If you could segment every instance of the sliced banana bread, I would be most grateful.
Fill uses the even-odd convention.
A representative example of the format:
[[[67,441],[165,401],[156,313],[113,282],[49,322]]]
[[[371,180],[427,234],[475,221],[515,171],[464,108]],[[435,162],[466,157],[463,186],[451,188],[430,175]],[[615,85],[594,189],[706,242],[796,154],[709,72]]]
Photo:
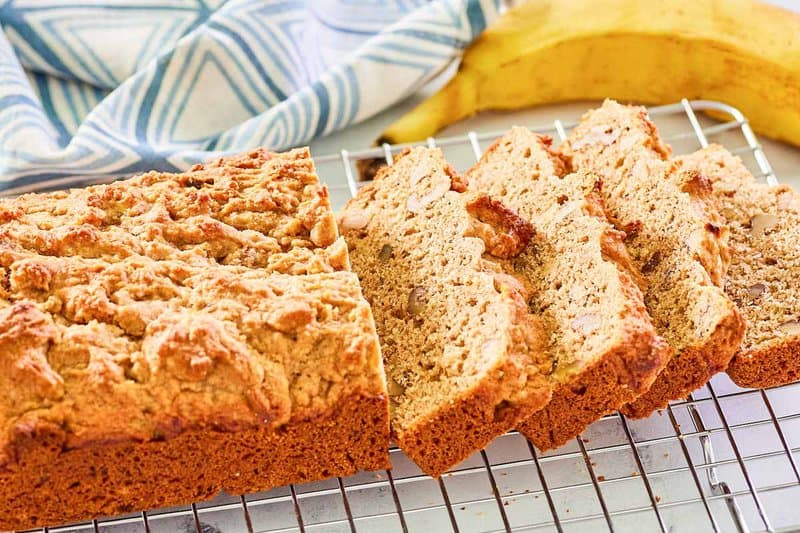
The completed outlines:
[[[380,170],[373,182],[362,188],[339,215],[339,225],[347,241],[354,270],[360,277],[366,298],[372,304],[381,343],[391,402],[391,428],[396,443],[428,473],[436,477],[543,407],[552,395],[549,378],[551,362],[544,352],[544,338],[540,320],[528,310],[525,288],[517,278],[504,272],[504,264],[527,248],[532,232],[530,225],[487,196],[467,196],[464,182],[444,160],[439,149],[416,148],[403,153],[392,166]]]
[[[606,101],[601,108],[588,112],[561,148],[573,169],[598,173],[603,182],[602,194],[609,217],[616,227],[627,233],[625,244],[635,264],[646,280],[645,303],[659,332],[674,349],[674,355],[650,390],[623,409],[623,413],[636,417],[646,416],[654,410],[665,407],[670,400],[682,398],[708,381],[712,375],[725,369],[742,341],[745,325],[742,315],[721,287],[731,257],[727,243],[728,232],[712,198],[710,183],[697,172],[676,168],[666,160],[671,150],[661,140],[645,109]]]
[[[736,383],[744,387],[768,387],[786,384],[800,379],[800,195],[787,185],[772,186],[757,181],[738,158],[719,145],[712,145],[691,155],[676,158],[682,168],[697,170],[712,182],[714,192],[729,227],[733,254],[725,285],[726,292],[737,304],[747,320],[748,328],[741,349],[733,359],[727,372]]]
[[[671,355],[669,345],[657,335],[636,282],[639,275],[633,266],[623,243],[624,234],[613,228],[605,216],[599,191],[600,181],[592,174],[567,174],[565,164],[551,148],[551,139],[518,126],[496,141],[467,174],[470,189],[483,192],[503,202],[536,227],[535,250],[523,252],[513,264],[531,286],[529,305],[543,320],[548,340],[548,353],[554,360],[553,378],[555,387],[550,404],[517,426],[519,430],[542,450],[556,447],[579,435],[590,423],[630,402],[648,389]]]

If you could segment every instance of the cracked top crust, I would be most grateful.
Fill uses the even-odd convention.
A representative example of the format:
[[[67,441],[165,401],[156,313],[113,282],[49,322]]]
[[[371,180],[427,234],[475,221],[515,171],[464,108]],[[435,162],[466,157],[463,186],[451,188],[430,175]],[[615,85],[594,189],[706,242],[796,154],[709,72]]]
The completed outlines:
[[[25,195],[0,202],[0,242],[15,249],[23,249],[44,255],[89,257],[115,261],[135,254],[158,260],[173,259],[192,264],[216,263],[264,268],[272,272],[299,274],[348,270],[346,247],[339,238],[326,187],[319,183],[308,149],[303,148],[280,154],[258,150],[196,166],[185,174],[146,173],[128,180],[82,189]]]

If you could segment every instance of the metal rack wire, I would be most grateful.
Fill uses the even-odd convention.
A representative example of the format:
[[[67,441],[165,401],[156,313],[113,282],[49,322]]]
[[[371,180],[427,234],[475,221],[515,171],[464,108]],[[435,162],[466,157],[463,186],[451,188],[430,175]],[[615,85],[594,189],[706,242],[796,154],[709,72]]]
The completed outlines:
[[[394,470],[275,489],[268,492],[237,497],[223,494],[213,501],[49,529],[52,533],[71,531],[137,532],[184,531],[200,533],[232,532],[391,531],[663,531],[799,531],[800,523],[800,384],[765,390],[740,390],[723,374],[685,400],[671,403],[668,409],[645,420],[629,420],[617,413],[594,423],[579,439],[559,449],[542,454],[515,431],[501,437],[437,481],[425,476],[397,447],[390,450]],[[777,184],[775,174],[745,118],[738,110],[715,101],[687,101],[649,109],[650,113],[677,152],[688,152],[715,140],[741,156],[758,177]],[[320,172],[328,182],[334,202],[340,204],[359,188],[353,166],[355,161],[381,157],[389,164],[402,147],[385,145],[378,148],[315,158]],[[482,145],[501,133],[469,134],[427,141],[442,148],[455,166],[469,166],[480,154]],[[563,139],[574,123],[557,121],[534,130]],[[711,121],[700,111],[711,111],[728,116],[724,122]]]

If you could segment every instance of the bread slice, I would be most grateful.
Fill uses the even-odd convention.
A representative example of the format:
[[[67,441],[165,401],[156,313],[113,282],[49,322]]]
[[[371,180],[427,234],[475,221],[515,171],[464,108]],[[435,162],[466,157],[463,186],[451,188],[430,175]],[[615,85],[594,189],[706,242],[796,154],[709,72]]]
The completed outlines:
[[[347,271],[348,259],[323,187],[319,184],[306,150],[278,156],[258,151],[181,174],[150,174],[109,185],[0,200],[0,513],[0,529],[22,529],[158,507],[186,504],[215,496],[221,489],[237,495],[279,486],[388,467],[389,405],[374,321],[355,274]]]
[[[603,181],[602,194],[609,217],[617,228],[627,232],[626,247],[646,281],[645,302],[658,331],[674,349],[674,356],[649,391],[623,409],[623,413],[636,417],[643,417],[702,386],[716,373],[725,369],[742,341],[745,325],[742,315],[721,287],[730,258],[727,229],[712,200],[710,184],[699,173],[676,168],[666,160],[671,150],[661,140],[645,109],[606,101],[602,107],[587,114],[561,147],[574,170],[596,172]]]
[[[529,305],[543,320],[548,338],[548,353],[554,360],[554,393],[549,405],[518,425],[518,429],[542,450],[556,447],[579,435],[590,423],[630,402],[648,389],[671,355],[670,347],[657,334],[644,305],[642,294],[636,284],[638,273],[632,265],[623,242],[624,234],[613,227],[606,218],[599,192],[600,182],[593,174],[567,174],[565,164],[551,148],[551,139],[516,126],[493,144],[467,175],[469,187],[503,202],[536,227],[535,251],[519,255],[514,265],[531,286]]]
[[[524,286],[512,275],[504,274],[504,267],[526,247],[531,235],[531,226],[485,196],[471,197],[463,193],[465,184],[436,149],[418,148],[407,150],[356,195],[339,214],[339,225],[348,243],[353,269],[360,277],[365,295],[372,305],[381,343],[391,402],[391,424],[394,441],[430,475],[438,476],[546,404],[552,392],[548,379],[552,364],[544,352],[544,339],[539,319],[528,311]]]
[[[737,304],[747,320],[748,328],[741,348],[732,361],[727,371],[733,380],[742,387],[772,387],[800,380],[800,195],[787,185],[770,185],[757,181],[738,158],[719,145],[712,145],[690,155],[675,158],[682,168],[696,170],[712,182],[714,192],[729,227],[733,254],[725,286],[726,292]]]

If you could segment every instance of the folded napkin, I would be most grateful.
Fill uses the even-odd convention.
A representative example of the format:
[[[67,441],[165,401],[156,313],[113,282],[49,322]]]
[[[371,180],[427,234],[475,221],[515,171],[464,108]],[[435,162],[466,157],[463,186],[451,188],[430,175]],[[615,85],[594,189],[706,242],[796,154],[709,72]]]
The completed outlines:
[[[414,92],[449,63],[497,16],[499,0],[228,0],[112,0],[89,2],[82,0],[15,0],[0,2],[0,192],[5,194],[82,185],[152,169],[176,172],[215,155],[260,146],[280,150],[299,145],[369,117]]]

